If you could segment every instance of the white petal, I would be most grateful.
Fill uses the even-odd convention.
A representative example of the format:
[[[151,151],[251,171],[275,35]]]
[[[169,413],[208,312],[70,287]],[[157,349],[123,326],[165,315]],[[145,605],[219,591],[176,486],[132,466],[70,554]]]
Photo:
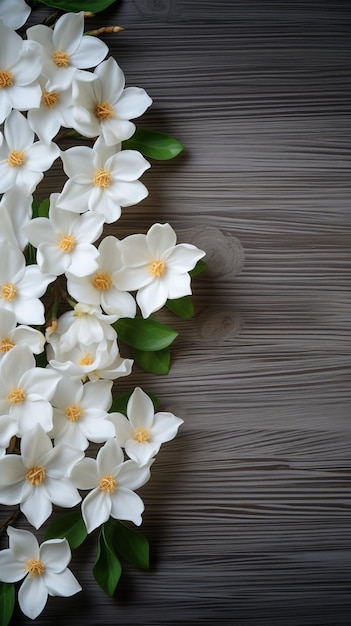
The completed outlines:
[[[126,416],[121,413],[109,413],[108,416],[108,420],[111,421],[115,428],[116,437],[118,442],[121,447],[125,447],[125,444],[127,440],[132,438],[134,434],[134,430]]]
[[[124,150],[116,154],[110,159],[106,165],[110,171],[111,174],[114,179],[126,181],[133,181],[140,177],[147,169],[151,167],[150,163],[138,152],[134,150]]]
[[[146,465],[150,460],[158,452],[159,446],[157,444],[157,448],[148,442],[138,442],[133,439],[129,439],[126,443],[125,448],[127,455],[140,467]]]
[[[187,272],[193,269],[198,261],[205,255],[205,252],[195,247],[190,244],[179,244],[172,249],[167,257],[167,264],[174,272],[181,273]]]
[[[84,15],[82,11],[78,13],[67,13],[63,15],[57,20],[53,33],[53,44],[55,49],[63,50],[65,52],[69,55],[73,54],[78,47],[83,35],[84,27]]]
[[[127,406],[127,414],[131,423],[134,428],[140,427],[150,429],[153,423],[154,415],[154,407],[151,399],[140,387],[136,387],[129,399]]]
[[[165,412],[160,412],[155,414],[153,427],[152,428],[152,440],[161,443],[172,440],[176,435],[179,427],[183,422],[183,420],[175,416],[171,413]]]
[[[0,579],[2,582],[11,583],[16,582],[22,579],[25,575],[25,571],[23,566],[23,562],[19,561],[14,561],[14,555],[10,549],[5,549],[0,551]]]
[[[0,459],[0,486],[3,487],[14,485],[17,483],[22,483],[26,472],[26,468],[23,464],[21,457],[17,455],[7,455]],[[0,500],[2,499],[0,489]]]
[[[102,62],[108,52],[108,48],[106,44],[97,37],[86,35],[81,39],[79,47],[72,57],[72,63],[76,68],[87,69],[95,66]]]
[[[45,564],[45,568],[55,573],[60,573],[67,567],[71,559],[71,551],[67,539],[53,539],[45,541],[40,547],[39,554],[39,559]]]
[[[116,61],[113,57],[109,57],[106,61],[104,61],[96,68],[95,73],[101,81],[103,92],[103,100],[108,100],[113,105],[119,98],[124,88],[125,80],[123,72]]]
[[[124,458],[122,450],[115,439],[111,439],[105,443],[105,444],[100,450],[97,456],[98,473],[100,477],[109,474],[113,472],[114,468],[122,463]]]
[[[48,592],[52,596],[57,596],[66,597],[71,596],[77,593],[83,589],[69,569],[66,570],[58,574],[54,574],[50,571],[47,572],[45,576],[45,582]]]
[[[33,489],[32,496],[24,502],[21,503],[20,507],[27,519],[36,529],[39,529],[42,525],[50,516],[52,512],[52,505],[45,493],[43,488],[39,486]]]
[[[137,302],[141,310],[143,317],[145,318],[149,317],[151,313],[160,309],[165,304],[168,297],[168,292],[167,287],[164,281],[156,279],[149,284],[139,290],[136,297]]]
[[[132,521],[135,525],[140,525],[142,521],[141,515],[144,510],[144,504],[140,497],[132,491],[121,486],[111,497],[112,502],[111,515],[115,519]]]
[[[152,103],[152,99],[148,95],[144,89],[136,87],[127,87],[123,92],[115,106],[116,114],[123,119],[129,120],[141,116]]]
[[[31,578],[27,576],[18,592],[18,601],[22,612],[28,617],[34,620],[43,610],[47,601],[48,593],[42,576]]]
[[[52,442],[41,426],[38,424],[33,428],[24,434],[21,441],[21,455],[25,466],[28,469],[43,461],[41,461],[48,453],[52,451]]]
[[[166,250],[175,246],[176,242],[176,234],[172,227],[168,223],[164,224],[155,223],[149,230],[146,236],[147,243],[150,251],[154,258],[162,258]]]
[[[92,532],[96,528],[109,519],[111,508],[111,498],[98,488],[90,492],[83,501],[81,509],[84,522],[87,528],[88,533]]]
[[[99,480],[97,472],[97,465],[95,460],[91,458],[85,456],[80,462],[75,465],[71,471],[70,475],[70,479],[78,489],[86,490],[91,489],[97,486]]]
[[[30,558],[38,558],[39,552],[39,546],[36,537],[30,532],[26,530],[22,530],[10,527],[6,530],[9,537],[9,546],[11,550],[14,557],[20,561]]]
[[[150,478],[150,469],[151,463],[142,467],[138,467],[136,463],[132,460],[128,460],[123,463],[118,474],[117,481],[121,486],[129,489],[134,490],[139,488],[145,484]]]

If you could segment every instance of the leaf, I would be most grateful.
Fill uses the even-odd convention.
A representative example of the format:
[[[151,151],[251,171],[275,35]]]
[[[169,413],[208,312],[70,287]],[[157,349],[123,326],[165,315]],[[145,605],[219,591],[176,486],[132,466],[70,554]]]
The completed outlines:
[[[36,264],[36,249],[32,244],[28,243],[25,250],[25,254],[27,263],[26,262],[27,265]]]
[[[38,212],[40,203],[39,203],[38,199],[34,196],[33,195],[32,204],[32,218],[34,218],[38,217]]]
[[[155,351],[144,351],[132,348],[132,353],[133,357],[138,364],[146,371],[155,374],[162,375],[166,375],[169,373],[170,365],[170,352],[169,348],[165,348],[161,350]]]
[[[11,583],[0,582],[0,622],[1,626],[7,626],[11,619],[13,613],[15,602],[15,586]]]
[[[120,412],[127,416],[127,405],[130,397],[134,390],[132,390],[119,395],[113,398],[113,401],[109,412]],[[156,396],[150,392],[144,390],[152,401],[155,409],[156,409],[160,406],[160,402]]]
[[[131,138],[123,142],[123,149],[135,149],[142,153],[144,156],[158,160],[168,160],[173,158],[179,154],[185,147],[176,139],[166,134],[160,132],[148,130],[143,128],[138,128]]]
[[[99,585],[108,596],[113,596],[119,580],[122,571],[122,567],[120,562],[114,551],[110,536],[105,533],[105,528],[103,526],[99,536],[97,558],[93,568],[93,574],[96,580]]]
[[[167,300],[166,305],[170,310],[180,317],[186,319],[193,317],[194,311],[193,305],[190,296],[185,296],[177,299]]]
[[[144,570],[149,569],[149,543],[147,539],[144,535],[129,528],[129,527],[117,520],[110,518],[109,521],[104,524],[105,529],[105,533],[110,539],[115,551],[128,562],[137,567]]]
[[[95,13],[99,12],[103,10],[113,4],[116,0],[36,0],[39,2],[48,6],[64,10],[70,12],[87,11],[91,11]]]
[[[149,318],[145,319],[139,317],[134,318],[121,318],[112,325],[117,332],[119,339],[127,345],[138,350],[149,351],[156,351],[161,350],[169,346],[179,334],[169,327],[155,320]]]
[[[207,269],[207,265],[204,261],[200,260],[199,260],[194,268],[190,271],[189,270],[189,275],[192,277],[194,277],[198,275]]]
[[[49,198],[46,198],[39,204],[38,209],[38,217],[48,217],[49,212],[50,202]]]
[[[76,549],[83,543],[87,536],[87,530],[81,515],[80,511],[72,511],[53,521],[49,526],[45,534],[44,540],[55,538],[66,538],[71,548],[72,549]]]

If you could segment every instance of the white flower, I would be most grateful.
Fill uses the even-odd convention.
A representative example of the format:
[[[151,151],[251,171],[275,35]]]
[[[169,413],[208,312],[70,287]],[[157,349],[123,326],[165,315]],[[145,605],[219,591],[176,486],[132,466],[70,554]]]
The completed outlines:
[[[57,276],[68,270],[74,275],[80,276],[89,274],[98,268],[96,258],[100,255],[92,243],[101,235],[103,227],[103,217],[96,214],[90,213],[80,216],[75,212],[63,210],[57,207],[57,200],[60,194],[54,193],[50,196],[49,218],[35,218],[27,224],[24,230],[30,241],[37,249],[37,262],[41,272]]]
[[[5,192],[15,185],[19,185],[30,194],[34,191],[36,187],[43,177],[43,172],[49,169],[59,154],[58,146],[54,143],[44,144],[40,141],[34,142],[34,132],[29,126],[27,119],[18,111],[13,110],[7,118],[4,125],[4,133],[5,139],[0,147],[0,193]]]
[[[16,345],[24,345],[29,347],[32,353],[39,354],[44,350],[45,337],[40,331],[26,325],[16,325],[16,317],[13,312],[2,307],[0,307],[0,360]]]
[[[127,409],[128,420],[122,413],[110,413],[109,418],[115,426],[117,440],[120,445],[125,448],[127,455],[140,466],[147,464],[154,455],[157,454],[162,443],[169,441],[175,437],[179,427],[184,421],[168,412],[159,412],[155,414],[153,404],[149,396],[138,387],[136,387],[128,402]]]
[[[58,206],[64,209],[73,210],[77,212],[93,211],[103,215],[105,222],[110,223],[118,220],[121,214],[121,207],[127,207],[138,203],[148,195],[148,191],[144,184],[137,179],[151,166],[138,151],[130,150],[116,151],[115,147],[109,147],[99,138],[92,148],[85,146],[76,146],[61,153],[64,170],[69,179],[65,184],[58,200]]]
[[[9,27],[16,30],[22,26],[26,21],[30,14],[31,10],[27,3],[23,0],[1,0],[0,7],[0,19]]]
[[[80,302],[84,302],[93,306],[101,306],[106,313],[123,317],[135,318],[136,306],[135,301],[131,294],[120,291],[116,288],[114,277],[116,272],[122,267],[121,256],[118,247],[118,240],[112,236],[108,236],[103,239],[99,247],[98,269],[88,277],[76,277],[67,272],[67,288],[70,295]]]
[[[125,82],[124,74],[115,59],[111,57],[96,67],[94,74],[96,78],[92,81],[79,80],[78,75],[73,83],[73,125],[76,130],[87,137],[94,137],[101,134],[108,145],[116,144],[131,137],[135,131],[135,125],[130,120],[141,116],[153,102],[144,89],[135,87],[124,88]]]
[[[114,281],[117,289],[130,291],[138,290],[136,299],[144,318],[148,317],[153,312],[158,310],[166,303],[167,299],[176,299],[191,294],[190,279],[189,271],[194,268],[198,260],[204,256],[205,252],[190,244],[176,244],[176,235],[170,224],[154,224],[145,235],[139,234],[131,235],[119,242],[119,247],[122,254],[122,260],[125,266],[114,274]]]
[[[17,420],[14,416],[6,415],[0,415],[0,457],[3,457],[10,442],[11,438],[17,434],[18,424]]]
[[[84,35],[84,11],[77,13],[66,13],[58,19],[53,29],[43,25],[35,25],[27,30],[27,39],[35,41],[43,46],[43,66],[42,73],[50,81],[51,90],[68,88],[71,84],[72,80],[78,69],[86,69],[94,67],[104,59],[108,51],[107,45],[96,37]]]
[[[6,241],[0,241],[0,255],[2,259],[6,259],[6,263],[0,263],[0,306],[14,312],[19,323],[30,324],[44,324],[44,305],[39,299],[46,291],[48,284],[54,280],[55,276],[43,275],[37,265],[25,266],[25,258],[21,251]]]
[[[123,453],[116,439],[109,439],[99,451],[96,460],[89,458],[84,458],[73,467],[70,476],[71,480],[80,489],[92,489],[82,502],[82,516],[89,533],[111,517],[122,520],[129,520],[140,526],[142,520],[141,515],[144,509],[143,500],[133,491],[146,483],[150,477],[150,463],[140,469],[133,460],[124,461]]]
[[[59,348],[59,337],[56,333],[50,336],[50,343],[47,347],[47,354],[50,366],[59,371],[68,375],[85,379],[88,378],[91,382],[95,382],[100,378],[111,380],[126,376],[130,374],[133,362],[131,359],[124,359],[120,356],[116,340],[90,344],[87,346],[83,344],[77,344],[70,350],[62,353]]]
[[[51,440],[38,423],[34,428],[23,434],[21,441],[21,455],[10,454],[0,459],[0,503],[8,505],[20,504],[20,508],[30,523],[37,529],[48,519],[52,512],[52,504],[62,507],[72,507],[79,503],[81,498],[77,490],[72,483],[66,476],[72,468],[83,456],[83,452],[77,450],[70,446],[62,444],[53,447]]]
[[[18,421],[18,431],[20,436],[31,429],[35,424],[41,424],[45,431],[49,431],[52,427],[52,407],[49,401],[53,395],[61,376],[57,371],[36,367],[35,359],[29,347],[21,344],[12,348],[8,353],[4,355],[0,363],[0,415],[8,414],[15,417]]]
[[[54,438],[55,446],[59,443],[66,443],[77,449],[84,450],[88,447],[90,441],[97,443],[101,443],[114,436],[114,428],[112,423],[106,419],[108,416],[107,412],[112,402],[112,381],[104,380],[99,380],[95,383],[87,383],[83,384],[81,380],[68,377],[63,377],[58,386],[51,402],[54,408],[53,429],[49,435]]]
[[[68,311],[59,317],[56,330],[48,336],[48,343],[52,342],[53,337],[59,336],[58,348],[60,352],[66,352],[72,349],[76,344],[80,343],[87,347],[93,343],[101,343],[105,341],[112,341],[117,338],[117,333],[111,325],[118,319],[118,316],[112,316],[104,315],[99,307],[79,303],[75,306],[73,311]]]
[[[0,240],[6,240],[23,250],[27,244],[28,240],[23,231],[25,225],[30,222],[32,214],[32,195],[27,193],[25,190],[18,186],[14,186],[7,191],[3,196],[0,203],[0,217],[1,225]]]
[[[19,590],[18,597],[19,605],[23,613],[31,619],[35,619],[42,611],[46,604],[48,596],[61,596],[66,597],[74,595],[82,589],[80,585],[68,567],[71,557],[69,545],[66,539],[53,539],[43,542],[40,547],[34,535],[28,531],[10,527],[6,530],[9,537],[9,548],[0,552],[0,580],[7,583],[14,583],[26,577]]]
[[[63,90],[58,89],[54,90],[50,88],[50,84],[45,77],[40,77],[39,82],[41,89],[41,96],[40,103],[37,108],[31,109],[28,113],[28,118],[29,124],[42,142],[49,143],[56,135],[62,126],[68,128],[72,128],[72,93],[70,88]]]
[[[42,64],[40,47],[34,42],[25,41],[13,30],[5,25],[0,18],[0,123],[2,123],[9,114],[12,108],[23,111],[39,105],[41,94],[40,88],[36,81],[41,71]],[[1,2],[0,17],[3,10]],[[12,7],[7,11],[12,13]]]

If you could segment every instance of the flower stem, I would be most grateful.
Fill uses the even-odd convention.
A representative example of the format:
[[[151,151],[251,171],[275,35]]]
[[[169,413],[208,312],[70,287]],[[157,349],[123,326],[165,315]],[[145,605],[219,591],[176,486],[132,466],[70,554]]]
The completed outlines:
[[[117,33],[124,31],[124,28],[119,26],[107,26],[103,27],[100,27],[100,28],[85,32],[84,34],[87,35],[94,36],[98,36],[102,34],[106,34]]]
[[[16,520],[20,513],[20,509],[18,508],[0,524],[0,534],[4,532],[9,525]]]

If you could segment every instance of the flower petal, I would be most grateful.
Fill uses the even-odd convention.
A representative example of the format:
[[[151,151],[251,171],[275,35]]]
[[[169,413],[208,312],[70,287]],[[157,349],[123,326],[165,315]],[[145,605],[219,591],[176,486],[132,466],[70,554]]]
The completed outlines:
[[[48,596],[48,593],[42,576],[31,578],[28,575],[20,587],[18,594],[18,600],[20,608],[25,615],[31,619],[35,619],[43,610],[46,604]]]
[[[54,596],[68,597],[73,595],[77,593],[82,590],[82,587],[69,569],[67,569],[57,574],[54,574],[50,571],[47,572],[45,576],[45,582],[49,595]]]
[[[9,546],[15,558],[21,561],[25,559],[32,558],[38,558],[39,554],[39,547],[38,542],[35,536],[30,532],[26,530],[22,530],[10,527],[8,527],[7,532],[9,539]]]
[[[111,499],[112,503],[111,514],[115,519],[132,521],[134,524],[139,525],[142,523],[142,519],[141,515],[144,510],[144,504],[140,497],[132,491],[121,486],[112,496]]]
[[[71,559],[71,551],[67,539],[53,539],[45,541],[40,547],[39,552],[39,559],[44,562],[45,568],[52,572],[59,573],[63,571],[68,565]]]
[[[92,532],[96,528],[109,519],[111,511],[111,498],[98,488],[90,492],[83,501],[81,509],[84,522],[87,528],[88,533]]]

